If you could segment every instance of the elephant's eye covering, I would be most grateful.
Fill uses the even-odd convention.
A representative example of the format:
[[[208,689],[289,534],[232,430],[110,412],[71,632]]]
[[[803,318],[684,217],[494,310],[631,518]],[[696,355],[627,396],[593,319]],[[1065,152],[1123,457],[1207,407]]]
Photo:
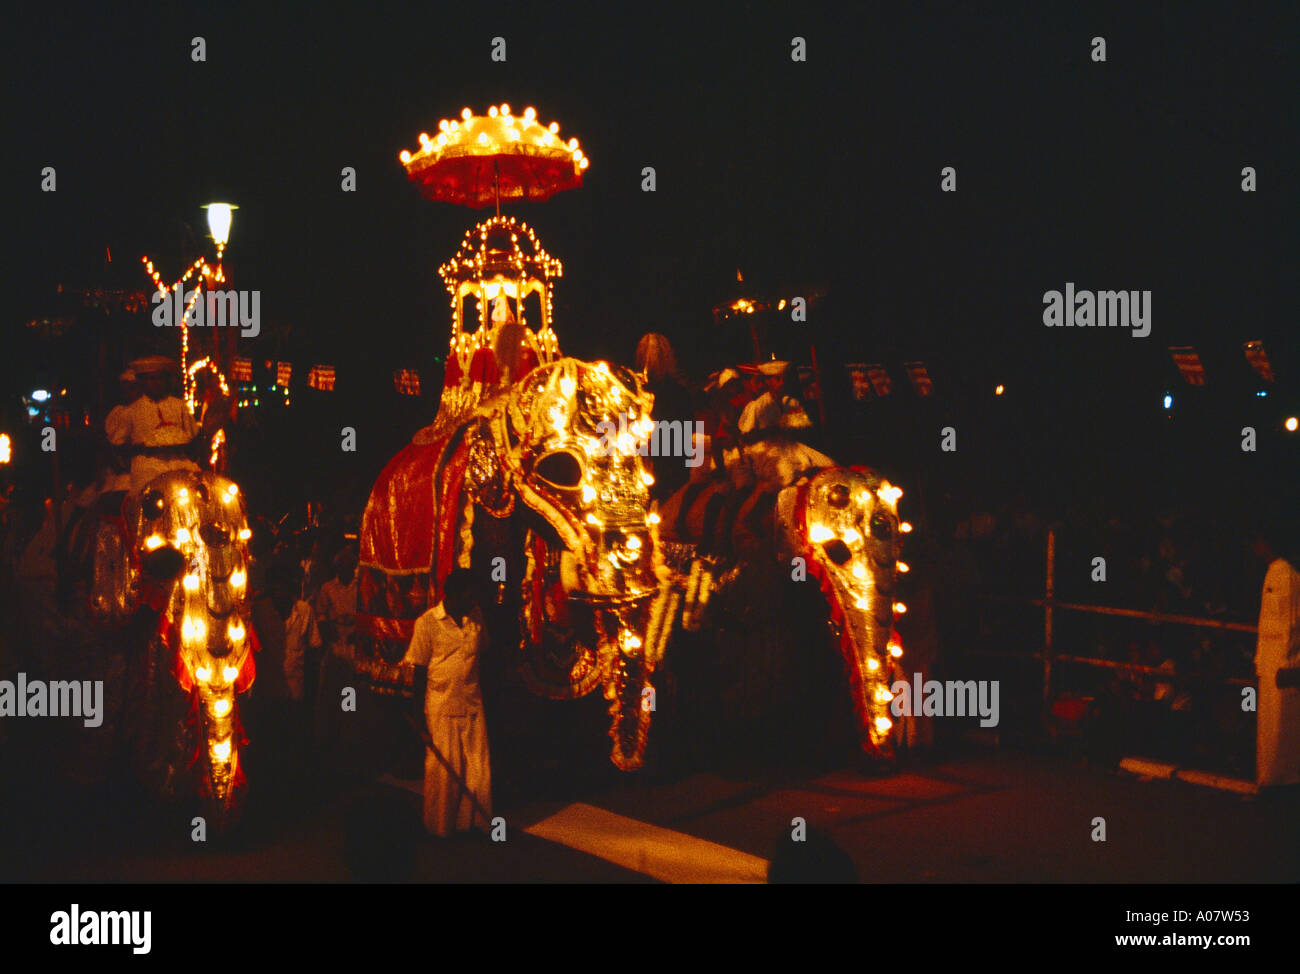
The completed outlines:
[[[581,464],[570,452],[558,451],[543,457],[537,464],[535,470],[536,476],[550,485],[563,489],[576,489],[581,482],[582,476]]]
[[[142,502],[143,513],[146,518],[154,518],[160,515],[165,509],[165,502],[161,492],[151,489],[146,491],[143,497]]]
[[[842,509],[848,506],[850,494],[848,487],[842,484],[836,484],[829,489],[827,499],[830,506],[837,509]]]
[[[210,522],[201,526],[200,535],[205,545],[213,547],[230,544],[230,532],[222,525]]]
[[[887,516],[883,514],[876,514],[871,521],[871,533],[873,537],[883,540],[888,540],[893,537],[893,525],[891,519]]]
[[[823,543],[823,549],[830,560],[837,565],[844,565],[851,557],[851,551],[844,541],[837,538]]]

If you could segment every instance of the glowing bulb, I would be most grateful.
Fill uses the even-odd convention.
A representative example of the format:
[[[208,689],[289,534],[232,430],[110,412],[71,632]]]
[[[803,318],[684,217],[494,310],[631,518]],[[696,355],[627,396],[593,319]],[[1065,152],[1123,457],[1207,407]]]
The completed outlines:
[[[189,642],[200,642],[204,641],[207,635],[206,624],[202,619],[187,617],[184,621],[182,627],[182,634],[184,639]]]
[[[885,733],[892,727],[892,723],[887,717],[878,717],[875,721],[875,727],[878,733]]]
[[[1005,390],[1004,385],[998,384],[995,388],[995,396],[1002,396]]]
[[[893,695],[887,688],[882,687],[877,689],[875,696],[876,702],[888,702],[893,699]]]
[[[224,246],[228,241],[235,205],[224,203],[211,203],[206,205],[208,226],[213,240],[220,246]]]
[[[251,530],[247,528],[239,530],[238,535],[240,541],[248,541],[251,537]]]
[[[646,486],[650,486],[654,484],[655,480],[653,476],[648,472],[643,471],[641,475],[642,482]]]
[[[511,111],[509,106],[507,103],[503,103],[500,108],[501,114],[507,117],[511,117]]]
[[[155,550],[163,545],[164,541],[162,537],[156,534],[149,536],[145,542],[145,547],[151,551]]]
[[[572,398],[576,390],[576,383],[573,377],[566,375],[561,378],[560,385],[562,394],[567,398]]]
[[[189,529],[182,527],[176,530],[175,538],[176,542],[182,544],[189,543],[191,539]]]
[[[210,748],[211,754],[214,759],[218,761],[225,761],[229,759],[231,751],[231,739],[227,738],[219,742],[213,743]]]
[[[864,597],[859,597],[855,603],[855,608],[862,610],[869,610],[869,605],[868,600]]]
[[[464,107],[461,114],[462,119],[468,121],[472,116],[471,110],[467,107]]]
[[[893,606],[893,610],[896,614],[901,615],[905,614],[907,611],[907,605],[901,602],[895,602]]]
[[[215,717],[222,718],[229,714],[232,708],[232,702],[227,698],[219,698],[213,702],[212,710]]]
[[[820,543],[830,540],[834,535],[830,528],[823,524],[818,523],[810,526],[809,533],[810,540],[814,543]]]
[[[180,487],[177,492],[177,497],[181,500],[188,500],[189,494],[188,489],[184,487]]]
[[[228,665],[223,667],[222,674],[224,679],[228,682],[234,681],[238,674],[238,668]]]
[[[905,534],[912,532],[913,528],[912,523],[904,521],[900,523],[900,532]]]
[[[1288,432],[1295,432],[1300,426],[1300,420],[1295,416],[1291,416],[1286,419],[1284,426]]]
[[[238,486],[232,483],[227,486],[226,491],[225,491],[228,498],[233,500],[238,495],[239,491]]]
[[[874,658],[868,658],[866,662],[867,668],[869,672],[873,672],[879,669],[880,665],[879,661]]]
[[[185,576],[183,582],[185,590],[192,592],[198,590],[200,581],[197,574],[190,573]]]
[[[902,561],[897,561],[897,568],[900,573],[906,573],[910,572],[910,567],[907,563]]]
[[[867,573],[864,565],[860,563],[855,563],[852,569],[852,573],[855,578],[862,579],[866,578]]]
[[[498,113],[498,110],[496,106],[491,106],[489,110],[489,116],[493,118],[497,117]]]
[[[901,657],[903,650],[899,644],[891,642],[888,646],[888,650],[891,656],[895,658]]]
[[[639,550],[642,546],[642,540],[637,536],[633,535],[627,538],[626,545],[628,549],[635,550]]]
[[[651,512],[648,516],[647,520],[649,524],[654,525],[661,523],[661,518],[657,513]]]
[[[211,675],[211,669],[206,666],[201,666],[195,669],[195,678],[202,682],[207,682]]]
[[[848,544],[854,544],[860,540],[861,540],[861,534],[854,528],[849,526],[843,533],[843,540]]]
[[[246,580],[246,574],[241,570],[234,570],[230,576],[230,584],[235,587],[243,587]]]
[[[592,513],[588,513],[586,516],[586,521],[588,524],[597,525],[600,523],[598,518]]]

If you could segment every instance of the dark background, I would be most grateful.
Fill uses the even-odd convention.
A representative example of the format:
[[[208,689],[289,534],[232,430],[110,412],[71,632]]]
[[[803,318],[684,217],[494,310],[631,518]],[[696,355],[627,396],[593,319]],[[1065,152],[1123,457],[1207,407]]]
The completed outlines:
[[[556,328],[566,353],[631,361],[637,337],[649,329],[669,335],[692,377],[750,356],[747,331],[716,327],[710,309],[736,296],[826,292],[805,325],[788,324],[778,350],[804,363],[816,342],[828,397],[831,452],[844,462],[874,462],[928,487],[960,483],[977,492],[1023,487],[1048,507],[1086,501],[1162,503],[1168,495],[1231,490],[1233,500],[1293,493],[1298,435],[1283,434],[1280,420],[1295,411],[1296,27],[1293,5],[963,5],[738,4],[546,9],[539,6],[215,6],[167,12],[70,5],[11,14],[5,30],[7,278],[1,309],[7,352],[0,360],[1,424],[18,423],[17,393],[60,385],[96,411],[98,378],[167,335],[146,321],[82,312],[64,339],[41,339],[25,321],[67,312],[66,287],[144,288],[143,253],[173,280],[205,243],[204,201],[238,203],[227,264],[233,287],[262,290],[263,333],[239,354],[294,362],[294,401],[245,442],[242,463],[280,465],[306,493],[344,482],[361,498],[384,461],[434,413],[448,307],[436,269],[482,212],[419,200],[396,156],[441,119],[507,101],[578,137],[592,161],[582,189],[509,211],[529,221],[566,269],[556,291]],[[1152,290],[1152,335],[1044,328],[1041,295],[1069,281],[1081,288]],[[883,362],[894,380],[895,395],[860,407],[848,404],[844,361]],[[1204,390],[1185,386],[1167,353],[1172,344],[1195,344],[1209,375]],[[1279,381],[1265,400],[1240,348],[1248,339],[1264,340]],[[936,386],[928,401],[911,393],[901,362],[923,358]],[[426,381],[420,400],[395,395],[392,369],[418,367]],[[306,370],[319,361],[339,370],[334,394],[305,390]],[[357,427],[359,454],[338,452],[339,426]],[[958,453],[939,453],[939,426],[958,429]],[[1241,453],[1241,426],[1258,427],[1259,453]],[[940,193],[940,169],[957,167],[958,193]],[[40,169],[57,167],[58,192],[40,193]],[[1260,191],[1241,193],[1241,167],[1256,167]],[[339,191],[342,167],[356,167],[358,192]],[[807,63],[790,61],[792,36],[807,38]],[[1107,63],[1090,61],[1092,36],[1106,37]],[[191,37],[207,39],[207,63],[191,62]],[[489,60],[494,35],[507,39],[507,63]],[[658,192],[639,189],[645,165],[657,168]]]

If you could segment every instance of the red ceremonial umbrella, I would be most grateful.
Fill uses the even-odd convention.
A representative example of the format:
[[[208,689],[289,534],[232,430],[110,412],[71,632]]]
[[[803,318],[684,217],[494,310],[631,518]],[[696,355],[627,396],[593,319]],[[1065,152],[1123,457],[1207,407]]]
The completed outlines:
[[[479,208],[495,203],[499,215],[501,201],[543,201],[564,190],[581,186],[583,172],[589,164],[575,139],[561,140],[557,122],[544,127],[537,119],[535,109],[527,108],[522,116],[513,116],[508,105],[492,106],[486,116],[474,116],[467,107],[456,121],[441,120],[437,137],[420,134],[420,147],[416,152],[403,151],[400,157],[410,179],[418,184],[424,198]]]

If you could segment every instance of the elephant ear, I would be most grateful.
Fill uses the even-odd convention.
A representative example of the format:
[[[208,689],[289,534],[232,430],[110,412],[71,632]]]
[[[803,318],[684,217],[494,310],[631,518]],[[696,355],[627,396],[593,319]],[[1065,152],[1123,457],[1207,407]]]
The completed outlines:
[[[482,420],[467,435],[468,453],[465,476],[465,485],[468,495],[492,517],[503,518],[512,514],[514,503],[514,493],[511,488],[509,472],[505,469],[487,418]]]

